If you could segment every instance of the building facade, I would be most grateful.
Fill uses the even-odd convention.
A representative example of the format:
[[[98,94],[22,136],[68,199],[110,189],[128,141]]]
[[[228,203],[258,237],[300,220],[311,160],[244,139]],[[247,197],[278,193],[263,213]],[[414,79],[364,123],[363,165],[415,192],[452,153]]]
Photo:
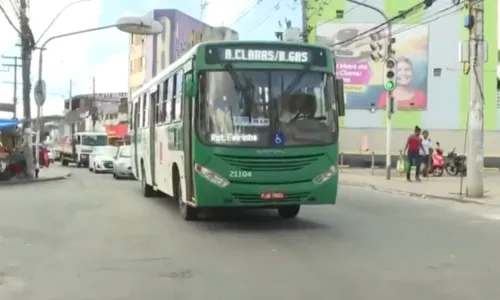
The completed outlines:
[[[105,125],[114,125],[128,122],[128,97],[127,93],[97,93],[95,94],[87,94],[75,95],[70,99],[66,99],[64,102],[65,119],[67,123],[74,124],[75,131],[105,131]],[[69,108],[70,101],[72,101],[71,110]]]
[[[132,91],[138,88],[146,81],[150,79],[195,45],[203,41],[226,40],[238,40],[238,32],[225,27],[212,27],[176,9],[158,9],[152,11],[147,14],[147,18],[153,18],[161,23],[164,29],[163,33],[156,36],[132,36],[130,45],[129,58],[130,64],[129,87]]]
[[[454,6],[452,1],[436,1],[429,9],[416,11],[393,23],[392,30],[395,40],[395,55],[398,60],[397,69],[397,86],[395,92],[396,111],[392,117],[393,137],[391,152],[396,155],[404,146],[407,136],[416,125],[430,130],[432,141],[439,141],[447,150],[456,147],[462,150],[465,139],[469,108],[469,79],[467,66],[459,62],[459,43],[468,40],[468,30],[464,28],[464,16],[467,12],[462,3]],[[382,62],[373,62],[370,57],[371,52],[370,45],[372,38],[384,39],[385,30],[376,31],[372,37],[352,38],[364,31],[385,22],[383,18],[376,12],[344,0],[324,2],[320,1],[308,8],[309,42],[327,45],[335,52],[337,59],[337,74],[344,79],[346,99],[346,116],[342,119],[341,150],[346,153],[357,153],[374,152],[382,155],[385,151],[387,114],[385,110],[386,96],[383,87],[383,71]],[[485,38],[488,43],[487,55],[488,60],[484,67],[484,100],[485,156],[500,156],[496,142],[500,137],[500,107],[497,103],[497,93],[496,86],[498,1],[484,1],[484,22]],[[365,2],[378,8],[391,18],[418,4],[421,0],[369,0]],[[332,45],[348,39],[353,42],[340,46]]]

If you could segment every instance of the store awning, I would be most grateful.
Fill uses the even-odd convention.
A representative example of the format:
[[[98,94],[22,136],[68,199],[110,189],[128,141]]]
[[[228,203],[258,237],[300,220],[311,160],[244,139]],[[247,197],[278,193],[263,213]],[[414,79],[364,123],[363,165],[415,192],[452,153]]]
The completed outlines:
[[[116,125],[105,125],[105,130],[108,137],[109,138],[123,138],[127,136],[128,132],[128,124],[118,124]]]
[[[0,130],[6,131],[7,130],[16,129],[20,122],[18,119],[0,119]]]

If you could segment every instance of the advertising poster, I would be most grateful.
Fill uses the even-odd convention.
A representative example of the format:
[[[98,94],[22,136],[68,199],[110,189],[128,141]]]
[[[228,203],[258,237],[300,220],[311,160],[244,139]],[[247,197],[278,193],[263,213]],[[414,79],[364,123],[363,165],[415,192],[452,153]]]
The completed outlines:
[[[374,62],[370,56],[372,52],[370,45],[373,41],[371,37],[365,34],[357,38],[353,37],[372,28],[378,24],[342,23],[327,23],[317,26],[317,32],[316,43],[328,46],[335,54],[337,61],[337,75],[343,78],[345,86],[347,109],[385,109],[387,101],[387,93],[384,89],[383,84],[384,73],[383,66],[383,61]],[[410,26],[405,24],[401,24],[392,26],[393,36],[397,39],[392,48],[396,51],[397,67],[396,77],[397,85],[393,94],[397,110],[423,111],[427,109],[427,79],[428,57],[428,25],[422,25]],[[382,30],[371,35],[383,45],[387,34]],[[347,41],[341,45],[337,44]]]

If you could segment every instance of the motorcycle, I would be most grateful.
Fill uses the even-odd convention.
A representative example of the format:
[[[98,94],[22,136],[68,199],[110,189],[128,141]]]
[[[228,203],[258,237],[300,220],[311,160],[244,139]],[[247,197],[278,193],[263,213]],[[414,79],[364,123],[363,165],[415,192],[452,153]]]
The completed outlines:
[[[465,155],[458,155],[456,152],[456,148],[453,148],[447,155],[445,165],[445,169],[448,174],[452,176],[458,176],[456,175],[461,174],[465,177],[467,172],[466,165],[466,159],[467,159]]]
[[[431,160],[431,168],[428,172],[434,176],[439,177],[443,176],[445,165],[445,161],[443,155],[444,153],[442,149],[439,142],[435,142],[437,147],[432,151]]]

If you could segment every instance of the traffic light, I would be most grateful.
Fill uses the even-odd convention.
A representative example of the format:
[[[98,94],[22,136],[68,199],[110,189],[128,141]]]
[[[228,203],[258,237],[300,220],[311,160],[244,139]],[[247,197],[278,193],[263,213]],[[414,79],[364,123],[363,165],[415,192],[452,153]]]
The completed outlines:
[[[383,37],[381,37],[379,33],[374,33],[370,34],[370,36],[371,41],[370,46],[372,52],[370,56],[372,60],[376,62],[377,61],[382,60],[384,57],[384,50]]]
[[[393,91],[395,88],[397,83],[396,80],[396,61],[394,58],[390,57],[385,60],[384,65],[384,86],[385,90],[389,91]]]
[[[387,49],[386,53],[387,57],[393,57],[395,54],[395,49],[394,49],[391,47],[395,44],[396,40],[393,36],[392,38],[388,38],[387,43]]]

